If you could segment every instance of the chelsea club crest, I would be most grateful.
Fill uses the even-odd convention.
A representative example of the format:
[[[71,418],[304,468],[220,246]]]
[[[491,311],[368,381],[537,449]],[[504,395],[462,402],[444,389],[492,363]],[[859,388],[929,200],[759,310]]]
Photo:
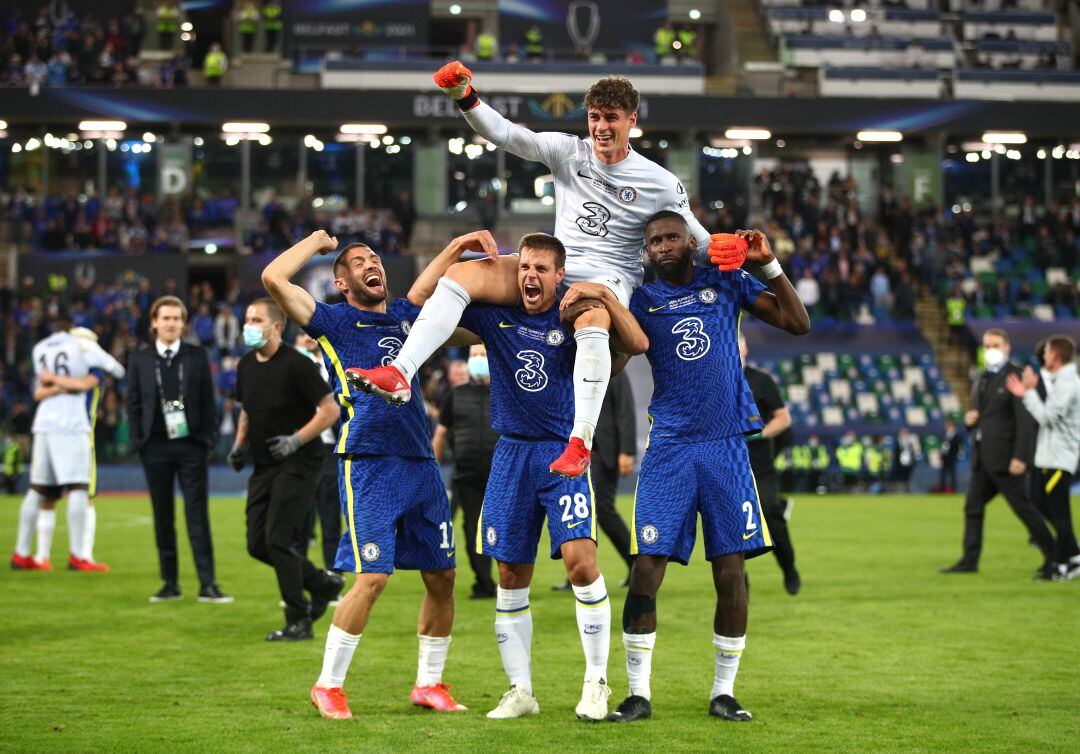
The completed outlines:
[[[711,288],[705,288],[699,292],[698,296],[700,301],[703,303],[709,304],[715,302],[717,298],[716,292]]]
[[[630,204],[636,200],[637,196],[637,191],[633,187],[626,186],[618,188],[618,197],[623,203]]]

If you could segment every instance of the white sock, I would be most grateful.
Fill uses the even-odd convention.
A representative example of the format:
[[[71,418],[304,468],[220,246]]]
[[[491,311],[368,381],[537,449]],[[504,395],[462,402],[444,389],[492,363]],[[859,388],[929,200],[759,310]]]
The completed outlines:
[[[419,645],[417,678],[416,685],[421,686],[431,686],[441,682],[451,640],[451,636],[441,637],[426,636],[418,634]]]
[[[710,700],[720,695],[726,695],[733,696],[733,688],[742,653],[745,647],[746,639],[745,635],[737,637],[730,637],[714,634],[713,645],[716,649],[715,660],[715,675]]]
[[[322,671],[316,685],[325,688],[341,688],[343,684],[354,653],[362,634],[352,635],[332,624],[327,634]]]
[[[629,694],[651,699],[651,688],[650,684],[652,655],[656,639],[656,633],[642,634],[631,634],[623,632],[623,641],[626,653],[626,665],[629,689]]]
[[[85,560],[93,562],[93,552],[96,534],[96,508],[93,504],[89,504],[87,509],[84,524],[82,551],[81,557]]]
[[[581,438],[587,448],[591,449],[593,436],[601,410],[608,385],[611,370],[610,333],[602,327],[590,326],[577,331],[574,336],[577,346],[573,377],[575,404],[574,424],[571,436]]]
[[[604,578],[601,574],[596,581],[589,585],[582,587],[574,586],[573,590],[576,600],[576,615],[586,660],[585,680],[606,680],[606,674],[610,648],[611,610]]]
[[[38,548],[35,559],[41,562],[50,560],[51,547],[56,519],[56,511],[54,507],[53,509],[40,509],[36,521]]]
[[[446,277],[441,277],[438,282],[435,291],[422,308],[409,333],[393,365],[398,368],[409,382],[424,362],[452,336],[466,307],[472,302],[468,293],[461,285]]]
[[[89,496],[87,490],[69,490],[67,497],[67,516],[69,532],[69,548],[72,555],[82,558],[86,517],[89,506]]]
[[[20,556],[27,557],[31,555],[32,542],[41,504],[45,498],[38,492],[30,488],[26,493],[20,508],[19,523],[15,553]]]
[[[500,586],[497,591],[495,630],[504,669],[511,684],[531,694],[531,645],[533,628],[529,602],[529,588],[517,589],[505,589]]]

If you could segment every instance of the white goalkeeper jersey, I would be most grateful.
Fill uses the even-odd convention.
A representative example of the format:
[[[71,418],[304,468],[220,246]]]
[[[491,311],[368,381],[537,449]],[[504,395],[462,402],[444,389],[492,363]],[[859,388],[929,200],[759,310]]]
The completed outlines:
[[[39,377],[46,371],[56,375],[76,377],[85,377],[93,369],[99,369],[121,379],[125,372],[123,367],[110,355],[95,343],[80,339],[67,332],[58,332],[36,344],[32,352],[35,376]],[[38,405],[32,427],[33,433],[89,433],[90,423],[86,408],[86,392],[75,393],[61,393],[47,398]]]
[[[596,272],[624,275],[635,288],[641,285],[645,226],[649,217],[661,210],[677,211],[685,217],[700,252],[707,251],[709,235],[692,214],[685,190],[674,174],[632,150],[625,159],[614,165],[607,165],[595,157],[591,140],[556,132],[537,133],[509,121],[488,105],[481,103],[464,114],[471,127],[487,140],[521,158],[542,163],[552,171],[555,184],[556,216],[555,236],[561,240],[567,251],[567,276],[582,278]]]

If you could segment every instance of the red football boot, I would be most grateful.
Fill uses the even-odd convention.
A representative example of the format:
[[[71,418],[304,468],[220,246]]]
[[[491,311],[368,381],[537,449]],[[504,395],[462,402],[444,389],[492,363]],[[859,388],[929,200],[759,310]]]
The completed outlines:
[[[410,401],[412,393],[409,382],[397,368],[390,365],[370,369],[350,368],[345,370],[346,379],[353,390],[381,396],[396,404],[401,405]]]
[[[345,694],[342,688],[338,687],[330,688],[320,687],[316,685],[311,688],[310,696],[312,703],[318,710],[323,718],[336,720],[349,719],[353,717]]]
[[[85,572],[108,572],[110,569],[108,565],[84,559],[71,555],[69,560],[68,567],[69,570]]]
[[[567,478],[578,478],[588,470],[591,462],[591,451],[585,447],[581,438],[572,437],[562,455],[549,466],[549,471],[553,474]]]
[[[14,570],[36,570],[32,556],[23,556],[16,553],[13,553],[10,563],[10,567]]]
[[[31,569],[34,570],[46,572],[51,572],[52,570],[51,559],[39,560],[33,557]]]
[[[410,696],[410,700],[414,705],[445,712],[460,712],[467,711],[467,707],[456,702],[450,693],[451,686],[441,683],[428,686],[415,685]]]

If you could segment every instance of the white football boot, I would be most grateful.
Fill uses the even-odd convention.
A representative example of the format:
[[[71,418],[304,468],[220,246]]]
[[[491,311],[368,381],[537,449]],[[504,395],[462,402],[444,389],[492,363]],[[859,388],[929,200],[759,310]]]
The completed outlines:
[[[487,719],[506,719],[539,714],[539,707],[535,696],[516,686],[511,686],[509,690],[504,694],[496,708],[487,713]]]
[[[603,679],[584,681],[581,699],[575,709],[578,719],[593,721],[602,721],[606,719],[608,712],[608,698],[611,693],[611,689]]]

